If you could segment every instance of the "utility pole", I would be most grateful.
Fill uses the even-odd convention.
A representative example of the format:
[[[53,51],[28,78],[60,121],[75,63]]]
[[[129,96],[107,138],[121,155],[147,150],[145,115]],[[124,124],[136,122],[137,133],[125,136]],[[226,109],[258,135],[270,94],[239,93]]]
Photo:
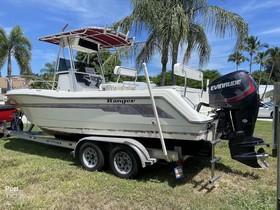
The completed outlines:
[[[275,119],[275,112],[274,110],[273,127],[273,137],[272,152],[272,156],[275,157],[277,156],[277,142],[279,142],[280,135],[279,128],[280,130],[279,123],[276,121],[279,119]],[[273,95],[274,99],[274,107],[278,106],[279,108],[280,106],[280,82],[276,82],[278,83],[274,83],[274,91]],[[278,115],[280,114],[278,113],[277,113]],[[274,109],[275,111],[275,108]]]
[[[280,209],[280,121],[279,116],[280,96],[280,84],[279,82],[274,84],[274,109],[273,128],[273,143],[272,156],[277,156],[277,185],[276,202],[277,210]]]

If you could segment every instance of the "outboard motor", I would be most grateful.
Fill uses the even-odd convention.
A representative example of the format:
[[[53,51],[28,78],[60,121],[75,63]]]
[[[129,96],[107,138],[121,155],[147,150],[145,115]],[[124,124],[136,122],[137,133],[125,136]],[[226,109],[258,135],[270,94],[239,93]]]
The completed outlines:
[[[232,159],[238,160],[240,162],[252,167],[260,167],[257,160],[261,160],[264,164],[265,162],[264,158],[268,156],[262,147],[255,153],[255,146],[264,145],[269,145],[260,138],[253,137],[253,134],[258,113],[260,101],[256,83],[248,74],[246,71],[236,71],[225,75],[213,81],[209,86],[209,106],[218,109],[217,113],[219,117],[218,132],[222,133],[221,138],[229,140],[229,146]]]

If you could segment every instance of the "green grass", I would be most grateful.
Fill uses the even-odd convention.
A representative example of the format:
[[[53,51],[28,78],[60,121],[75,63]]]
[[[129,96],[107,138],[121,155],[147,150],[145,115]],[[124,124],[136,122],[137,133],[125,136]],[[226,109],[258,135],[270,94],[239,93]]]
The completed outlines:
[[[217,156],[222,156],[222,160],[217,165],[216,173],[222,177],[213,184],[207,184],[210,177],[209,158],[196,157],[188,159],[183,167],[185,179],[175,180],[172,164],[156,164],[143,170],[137,179],[131,180],[120,179],[111,174],[109,170],[102,172],[90,172],[83,170],[70,154],[70,150],[17,139],[0,139],[0,209],[214,209],[234,209],[276,209],[276,158],[269,157],[270,168],[264,169],[253,169],[243,165],[231,159],[226,140],[219,144],[216,150]],[[256,128],[255,135],[264,138],[267,142],[272,143],[272,122],[258,122]],[[271,147],[266,150],[271,154]]]

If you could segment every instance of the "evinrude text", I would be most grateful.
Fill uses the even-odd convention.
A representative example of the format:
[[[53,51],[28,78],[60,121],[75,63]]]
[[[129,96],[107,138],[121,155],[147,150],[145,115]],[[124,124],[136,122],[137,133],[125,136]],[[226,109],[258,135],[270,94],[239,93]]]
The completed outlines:
[[[237,80],[235,80],[228,82],[223,83],[215,85],[212,85],[210,89],[212,90],[210,91],[222,89],[228,87],[236,86],[241,84],[241,79]]]

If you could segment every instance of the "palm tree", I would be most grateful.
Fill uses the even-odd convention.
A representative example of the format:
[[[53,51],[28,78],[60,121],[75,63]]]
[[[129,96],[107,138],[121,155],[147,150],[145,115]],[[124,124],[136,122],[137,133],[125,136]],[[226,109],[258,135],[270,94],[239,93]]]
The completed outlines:
[[[7,60],[7,73],[8,79],[7,90],[10,90],[11,88],[10,82],[11,78],[12,70],[11,61],[11,57],[14,56],[19,66],[20,70],[20,74],[26,74],[30,75],[31,73],[30,63],[31,57],[31,42],[23,35],[23,31],[20,26],[15,26],[8,35],[2,26],[0,29],[0,67],[1,69],[6,62]]]
[[[270,80],[274,72],[274,68],[277,63],[279,62],[280,56],[280,48],[278,47],[271,47],[273,48],[269,48],[266,52],[268,56],[267,61],[272,65],[269,77]]]
[[[49,63],[49,62],[45,64],[44,68],[43,68],[39,71],[44,74],[48,74],[52,75],[54,73],[55,69],[55,62]]]
[[[264,66],[267,62],[267,52],[259,52],[258,51],[257,56],[254,57],[254,62],[259,64],[260,65],[259,74],[259,83],[258,83],[260,87],[262,76],[262,70]]]
[[[50,63],[49,62],[45,64],[45,65],[40,71],[42,74],[42,79],[45,80],[51,80],[53,77],[55,70],[55,68],[56,62],[52,61],[54,62]]]
[[[244,56],[243,55],[240,51],[235,51],[234,53],[229,55],[228,62],[232,62],[236,63],[236,70],[240,69],[239,68],[239,66],[242,62],[246,62],[244,61],[249,60]]]
[[[248,27],[242,18],[236,14],[230,12],[216,6],[209,6],[206,0],[172,0],[174,1],[166,0],[159,1],[155,0],[132,0],[133,11],[130,15],[115,24],[115,25],[119,25],[125,30],[134,28],[136,33],[141,33],[142,29],[145,28],[149,34],[146,46],[144,47],[140,57],[137,58],[139,63],[142,61],[149,61],[153,54],[157,52],[161,52],[162,74],[164,74],[166,70],[166,65],[168,61],[168,55],[171,54],[172,60],[172,73],[174,64],[177,62],[179,48],[184,46],[186,42],[188,46],[185,52],[183,63],[187,63],[193,50],[197,50],[200,58],[200,65],[202,65],[208,61],[211,52],[204,29],[215,31],[216,36],[224,37],[227,29],[229,29],[231,33],[237,35],[237,40],[236,45],[239,46],[244,38],[247,34]],[[173,85],[175,82],[175,77],[173,77]]]
[[[164,24],[170,22],[170,14],[167,15],[167,8],[171,9],[170,8],[170,4],[172,4],[172,1],[166,1],[146,0],[137,1],[132,0],[131,2],[134,9],[132,13],[128,16],[122,20],[114,24],[115,25],[120,26],[126,31],[134,27],[136,33],[141,33],[144,26],[149,31],[147,40],[145,44],[140,51],[137,57],[136,62],[138,68],[144,62],[148,62],[156,52],[161,54],[162,72],[162,78],[161,85],[164,85],[165,81],[169,52],[170,48],[171,38],[173,34],[177,34],[174,26],[173,28],[166,28]],[[184,24],[183,27],[188,26],[188,24]]]
[[[250,68],[249,72],[250,74],[252,73],[253,55],[257,53],[257,52],[263,48],[268,48],[268,44],[264,43],[261,43],[261,42],[256,35],[256,37],[252,35],[248,37],[244,40],[244,43],[241,48],[249,53],[250,58],[249,63],[250,61]]]
[[[269,48],[266,52],[268,56],[267,60],[270,64],[271,62],[271,68],[269,76],[269,79],[267,80],[271,80],[272,74],[273,74],[275,65],[279,62],[280,58],[280,48],[278,47],[271,47],[273,48]],[[268,84],[267,82],[264,92],[265,93],[268,85]],[[265,94],[264,94],[263,93],[262,99],[263,99]]]

